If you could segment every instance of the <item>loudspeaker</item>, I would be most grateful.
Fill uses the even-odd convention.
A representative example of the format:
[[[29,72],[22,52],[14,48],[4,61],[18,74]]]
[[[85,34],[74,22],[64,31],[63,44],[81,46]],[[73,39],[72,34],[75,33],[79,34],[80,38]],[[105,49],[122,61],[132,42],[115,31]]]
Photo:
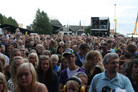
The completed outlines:
[[[76,77],[71,77],[71,79],[70,77],[66,83],[71,80],[73,80],[77,82],[80,86],[79,88],[79,92],[85,92],[85,89],[83,85],[82,87],[82,82]],[[64,92],[67,92],[67,87],[68,86],[64,85]]]

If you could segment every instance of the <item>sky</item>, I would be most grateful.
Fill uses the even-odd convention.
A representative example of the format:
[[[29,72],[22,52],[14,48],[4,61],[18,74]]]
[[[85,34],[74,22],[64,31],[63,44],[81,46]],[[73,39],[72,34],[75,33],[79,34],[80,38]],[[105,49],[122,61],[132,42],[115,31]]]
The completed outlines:
[[[80,21],[82,26],[88,26],[90,25],[91,17],[109,17],[110,21],[110,28],[113,29],[114,29],[115,24],[114,22],[114,18],[118,19],[117,20],[117,32],[121,33],[122,34],[133,33],[136,21],[138,10],[138,0],[1,0],[0,11],[1,14],[7,16],[5,17],[10,17],[10,16],[15,19],[18,23],[22,23],[24,28],[28,25],[32,24],[34,19],[35,19],[36,12],[38,9],[38,8],[46,13],[50,19],[58,19],[62,25],[79,25]],[[115,6],[114,4],[116,4],[116,8]]]

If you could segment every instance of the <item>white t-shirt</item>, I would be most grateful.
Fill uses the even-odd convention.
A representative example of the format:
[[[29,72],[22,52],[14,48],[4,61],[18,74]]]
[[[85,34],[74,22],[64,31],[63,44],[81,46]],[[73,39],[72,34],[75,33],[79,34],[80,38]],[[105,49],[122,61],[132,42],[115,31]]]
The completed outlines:
[[[79,67],[76,69],[71,71],[68,67],[67,70],[68,80],[70,78],[78,71]]]

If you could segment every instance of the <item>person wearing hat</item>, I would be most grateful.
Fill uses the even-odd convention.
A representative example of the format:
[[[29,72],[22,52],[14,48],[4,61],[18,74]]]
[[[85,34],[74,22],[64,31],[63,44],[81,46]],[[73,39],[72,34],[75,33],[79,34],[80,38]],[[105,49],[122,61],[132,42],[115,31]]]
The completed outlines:
[[[101,44],[101,48],[102,56],[103,57],[108,53],[110,53],[110,51],[108,51],[107,44],[106,42],[105,42]]]
[[[69,49],[66,49],[64,53],[63,54],[63,55],[67,61],[68,66],[69,67],[61,71],[59,82],[59,88],[58,92],[64,92],[63,86],[64,86],[68,79],[72,77],[75,73],[80,71],[85,72],[84,70],[76,65],[75,62],[77,58],[75,54],[73,49],[67,48]]]

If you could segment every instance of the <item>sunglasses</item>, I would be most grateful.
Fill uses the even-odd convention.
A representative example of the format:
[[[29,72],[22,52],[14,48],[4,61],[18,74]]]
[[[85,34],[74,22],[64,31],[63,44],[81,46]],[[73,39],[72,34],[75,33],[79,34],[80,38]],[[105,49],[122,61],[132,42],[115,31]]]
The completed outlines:
[[[94,57],[93,60],[100,60],[100,58],[98,57]]]

